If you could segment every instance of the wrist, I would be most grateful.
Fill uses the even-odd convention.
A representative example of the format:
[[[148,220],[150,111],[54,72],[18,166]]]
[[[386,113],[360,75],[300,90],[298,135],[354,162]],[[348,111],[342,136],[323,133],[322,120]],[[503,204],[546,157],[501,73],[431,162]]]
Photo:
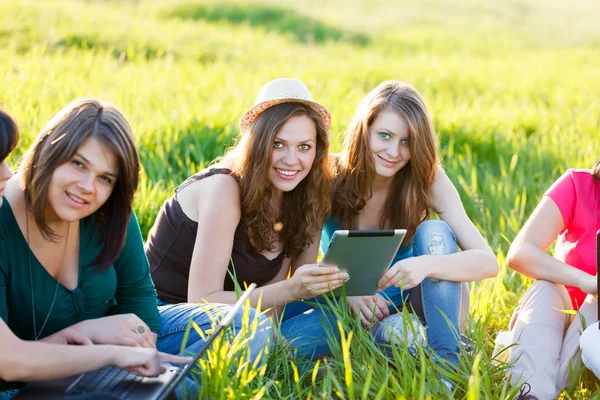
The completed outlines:
[[[120,346],[112,345],[100,345],[104,348],[103,352],[106,356],[105,361],[106,365],[111,365],[119,367],[120,365],[120,358],[124,350]]]
[[[424,255],[422,256],[412,258],[421,264],[416,266],[425,273],[425,277],[430,278],[434,276],[440,272],[438,268],[439,262],[435,256],[429,255]]]
[[[305,299],[301,296],[300,296],[292,277],[288,278],[290,279],[286,279],[281,282],[282,284],[283,302],[285,304],[295,301]]]

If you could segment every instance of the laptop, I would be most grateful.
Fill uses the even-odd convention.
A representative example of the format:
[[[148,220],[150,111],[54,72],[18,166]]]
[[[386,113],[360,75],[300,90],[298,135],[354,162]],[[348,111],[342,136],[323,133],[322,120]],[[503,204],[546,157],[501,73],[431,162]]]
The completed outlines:
[[[213,333],[209,336],[204,345],[185,368],[181,368],[169,365],[166,372],[155,378],[140,377],[125,370],[113,366],[71,377],[50,381],[30,383],[14,399],[34,400],[39,399],[104,399],[161,400],[176,398],[174,392],[179,385],[191,372],[197,362],[207,350],[215,338],[226,328],[230,325],[233,319],[256,286],[253,282],[226,315],[222,318]]]

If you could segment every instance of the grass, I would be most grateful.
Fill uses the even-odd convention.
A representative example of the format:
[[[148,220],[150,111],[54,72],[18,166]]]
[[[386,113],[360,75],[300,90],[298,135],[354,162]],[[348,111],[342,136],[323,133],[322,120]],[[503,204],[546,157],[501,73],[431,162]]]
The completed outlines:
[[[596,20],[600,7],[598,0],[584,0],[574,4],[553,0],[511,0],[500,2],[465,0],[382,1],[342,0],[295,2],[291,0],[243,1],[75,1],[3,0],[0,9],[0,105],[14,113],[25,135],[11,163],[16,166],[19,156],[48,119],[65,104],[80,96],[95,96],[114,103],[127,115],[137,136],[144,172],[135,206],[145,235],[162,203],[185,178],[200,169],[232,143],[237,134],[239,117],[250,107],[261,84],[280,76],[298,77],[306,82],[316,99],[332,111],[334,149],[339,149],[341,134],[361,98],[382,80],[397,78],[409,82],[420,91],[428,102],[439,137],[443,164],[458,189],[468,213],[497,254],[501,269],[497,278],[472,284],[472,308],[467,333],[476,343],[476,351],[462,357],[454,397],[470,399],[510,399],[513,395],[503,378],[502,369],[491,362],[494,336],[506,327],[510,314],[530,281],[505,268],[504,258],[510,243],[549,185],[569,167],[589,168],[597,161],[600,144],[600,68],[600,30]],[[422,353],[413,359],[401,348],[391,365],[351,317],[341,316],[344,342],[334,345],[334,356],[318,366],[319,374],[298,370],[298,360],[288,359],[282,349],[275,349],[263,371],[248,365],[234,370],[231,358],[221,358],[207,369],[205,398],[350,398],[413,399],[446,398],[451,394],[440,394],[438,372]],[[600,398],[597,382],[587,373],[561,397],[565,399]]]

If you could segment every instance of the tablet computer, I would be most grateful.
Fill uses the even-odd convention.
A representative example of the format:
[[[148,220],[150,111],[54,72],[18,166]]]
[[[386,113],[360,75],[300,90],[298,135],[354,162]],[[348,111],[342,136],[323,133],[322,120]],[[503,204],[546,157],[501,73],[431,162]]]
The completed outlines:
[[[339,230],[334,233],[321,263],[334,265],[350,274],[350,279],[344,284],[346,296],[354,296],[373,295],[377,293],[379,279],[390,266],[406,234],[406,230],[402,229],[394,230]],[[334,294],[341,295],[341,288],[335,290]]]

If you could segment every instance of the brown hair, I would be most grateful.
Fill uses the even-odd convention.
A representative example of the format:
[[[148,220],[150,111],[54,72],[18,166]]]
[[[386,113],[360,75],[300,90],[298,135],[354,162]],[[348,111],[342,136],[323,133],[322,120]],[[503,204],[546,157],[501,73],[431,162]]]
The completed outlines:
[[[15,122],[8,113],[0,109],[0,164],[15,148],[19,140],[19,131],[17,126]]]
[[[321,229],[330,206],[331,192],[331,173],[328,161],[329,140],[324,121],[312,108],[298,103],[283,103],[269,108],[260,114],[242,135],[241,140],[223,157],[223,164],[231,168],[233,176],[238,180],[240,188],[242,223],[252,245],[258,252],[272,248],[278,234],[284,245],[284,253],[287,257],[294,258],[313,242],[314,237]],[[315,122],[317,135],[316,146],[316,155],[309,174],[292,191],[283,193],[283,205],[280,215],[276,215],[270,201],[274,192],[270,179],[270,174],[274,141],[277,134],[283,125],[292,117],[305,114]],[[274,224],[280,220],[284,225],[280,232],[274,231]]]
[[[411,157],[408,163],[394,176],[379,224],[381,228],[390,227],[407,229],[406,241],[411,240],[419,224],[424,220],[429,218],[429,191],[434,181],[439,164],[436,134],[425,103],[420,94],[410,85],[397,81],[385,81],[375,88],[361,101],[347,130],[342,153],[335,164],[335,176],[333,192],[333,216],[340,220],[344,229],[356,229],[358,215],[372,195],[372,186],[376,173],[369,143],[369,127],[381,111],[388,110],[396,112],[407,121],[409,129],[409,146]]]
[[[592,175],[595,179],[600,181],[600,159],[595,165],[592,172]]]
[[[56,235],[47,224],[43,214],[48,205],[48,189],[51,178],[57,167],[70,160],[84,141],[93,137],[107,145],[113,152],[118,160],[119,174],[111,195],[98,211],[84,219],[86,223],[94,221],[102,247],[99,254],[91,264],[97,266],[101,270],[106,270],[117,258],[124,244],[128,225],[132,214],[133,197],[138,185],[140,168],[138,154],[135,146],[131,128],[123,114],[112,105],[93,99],[79,99],[64,107],[42,130],[26,153],[21,166],[22,176],[22,188],[26,194],[26,200],[37,225],[46,239],[56,241]]]

